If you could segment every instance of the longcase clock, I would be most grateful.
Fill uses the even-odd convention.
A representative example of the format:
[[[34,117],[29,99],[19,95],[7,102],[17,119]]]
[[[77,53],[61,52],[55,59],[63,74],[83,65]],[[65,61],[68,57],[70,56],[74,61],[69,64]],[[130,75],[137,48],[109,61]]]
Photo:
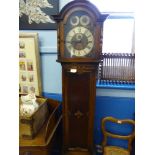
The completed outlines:
[[[103,23],[108,15],[104,14],[101,15],[97,8],[87,0],[74,0],[66,5],[61,11],[59,15],[54,17],[58,24],[58,59],[57,61],[61,63],[62,67],[62,82],[63,104],[63,154],[68,155],[89,155],[93,154],[94,147],[93,146],[93,141],[94,113],[95,109],[96,87],[96,73],[98,65],[100,61],[102,49],[102,39]]]

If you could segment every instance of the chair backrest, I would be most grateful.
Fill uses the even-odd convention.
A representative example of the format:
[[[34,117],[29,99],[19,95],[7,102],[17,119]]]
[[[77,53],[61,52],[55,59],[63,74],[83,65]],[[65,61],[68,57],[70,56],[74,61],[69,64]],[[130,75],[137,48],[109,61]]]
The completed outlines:
[[[126,140],[128,140],[128,150],[131,151],[132,147],[132,140],[134,139],[135,133],[135,121],[130,119],[124,119],[120,120],[112,117],[106,117],[102,119],[102,125],[101,123],[102,129],[102,130],[104,137],[102,145],[103,147],[106,146],[107,142],[107,138],[109,137],[121,139]],[[106,122],[111,122],[119,124],[129,124],[133,126],[133,129],[131,133],[127,135],[121,135],[109,132],[106,130]]]

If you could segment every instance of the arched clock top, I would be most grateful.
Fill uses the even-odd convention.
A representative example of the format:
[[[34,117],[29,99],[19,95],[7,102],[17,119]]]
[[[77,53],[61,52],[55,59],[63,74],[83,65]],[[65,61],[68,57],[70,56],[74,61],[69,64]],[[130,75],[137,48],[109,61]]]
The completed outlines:
[[[58,61],[61,62],[80,62],[78,63],[85,62],[99,62],[101,58],[102,48],[102,37],[103,23],[105,19],[106,19],[108,15],[106,14],[101,14],[95,5],[86,0],[74,0],[69,3],[61,10],[60,14],[54,17],[55,19],[58,23]]]
[[[69,10],[64,16],[62,21],[63,21],[64,24],[66,24],[69,17],[76,13],[78,14],[80,12],[84,12],[82,13],[86,15],[87,13],[87,17],[88,15],[90,19],[91,17],[91,21],[94,23],[98,22],[97,21],[96,19],[97,19],[95,14],[93,12],[86,8],[80,6],[78,7],[74,7]]]
[[[82,9],[83,11],[83,9],[87,11],[88,13],[93,14],[93,15],[99,23],[100,21],[102,22],[107,18],[108,14],[101,14],[96,6],[87,0],[74,0],[70,2],[63,7],[60,12],[58,16],[56,16],[58,15],[54,16],[54,19],[58,22],[63,21],[67,14],[68,17],[72,12],[80,9],[80,10]]]

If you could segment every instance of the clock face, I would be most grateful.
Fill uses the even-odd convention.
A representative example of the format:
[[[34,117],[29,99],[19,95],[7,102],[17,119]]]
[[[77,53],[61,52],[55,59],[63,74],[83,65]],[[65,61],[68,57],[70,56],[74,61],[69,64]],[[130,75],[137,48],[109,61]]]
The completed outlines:
[[[81,57],[86,55],[90,53],[94,45],[94,40],[93,35],[90,31],[90,30],[82,26],[77,26],[75,27],[69,31],[66,37],[66,47],[68,51],[71,55],[72,56],[77,56]],[[84,24],[86,24],[85,22]]]
[[[74,13],[68,18],[68,20],[65,29],[65,48],[66,50],[65,55],[68,57],[91,57],[93,54],[93,52],[92,52],[95,45],[94,44],[94,26],[92,21],[91,20],[90,16],[84,12],[80,11],[78,13],[78,11]]]

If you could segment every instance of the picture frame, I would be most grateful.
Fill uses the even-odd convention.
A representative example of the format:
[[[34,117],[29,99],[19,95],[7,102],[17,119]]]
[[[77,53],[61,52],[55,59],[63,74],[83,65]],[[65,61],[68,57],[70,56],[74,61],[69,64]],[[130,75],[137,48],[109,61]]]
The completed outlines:
[[[40,58],[38,40],[38,33],[22,32],[20,32],[19,35],[19,93],[22,94],[34,93],[39,96],[42,94],[41,74],[40,65]]]
[[[34,2],[35,0],[29,0],[28,2],[25,0],[20,0],[19,5],[19,29],[22,30],[56,30],[57,28],[57,24],[52,17],[52,15],[57,15],[59,12],[59,0],[47,0],[47,2],[39,1],[36,0],[36,3],[39,5],[35,5],[34,7]],[[33,14],[32,11],[33,9],[34,11],[34,13]],[[41,4],[39,3],[43,2],[43,4]],[[31,13],[27,13],[30,12],[31,12]],[[35,23],[38,22],[40,23]],[[32,7],[32,9],[30,8]],[[53,22],[55,23],[52,23]]]

